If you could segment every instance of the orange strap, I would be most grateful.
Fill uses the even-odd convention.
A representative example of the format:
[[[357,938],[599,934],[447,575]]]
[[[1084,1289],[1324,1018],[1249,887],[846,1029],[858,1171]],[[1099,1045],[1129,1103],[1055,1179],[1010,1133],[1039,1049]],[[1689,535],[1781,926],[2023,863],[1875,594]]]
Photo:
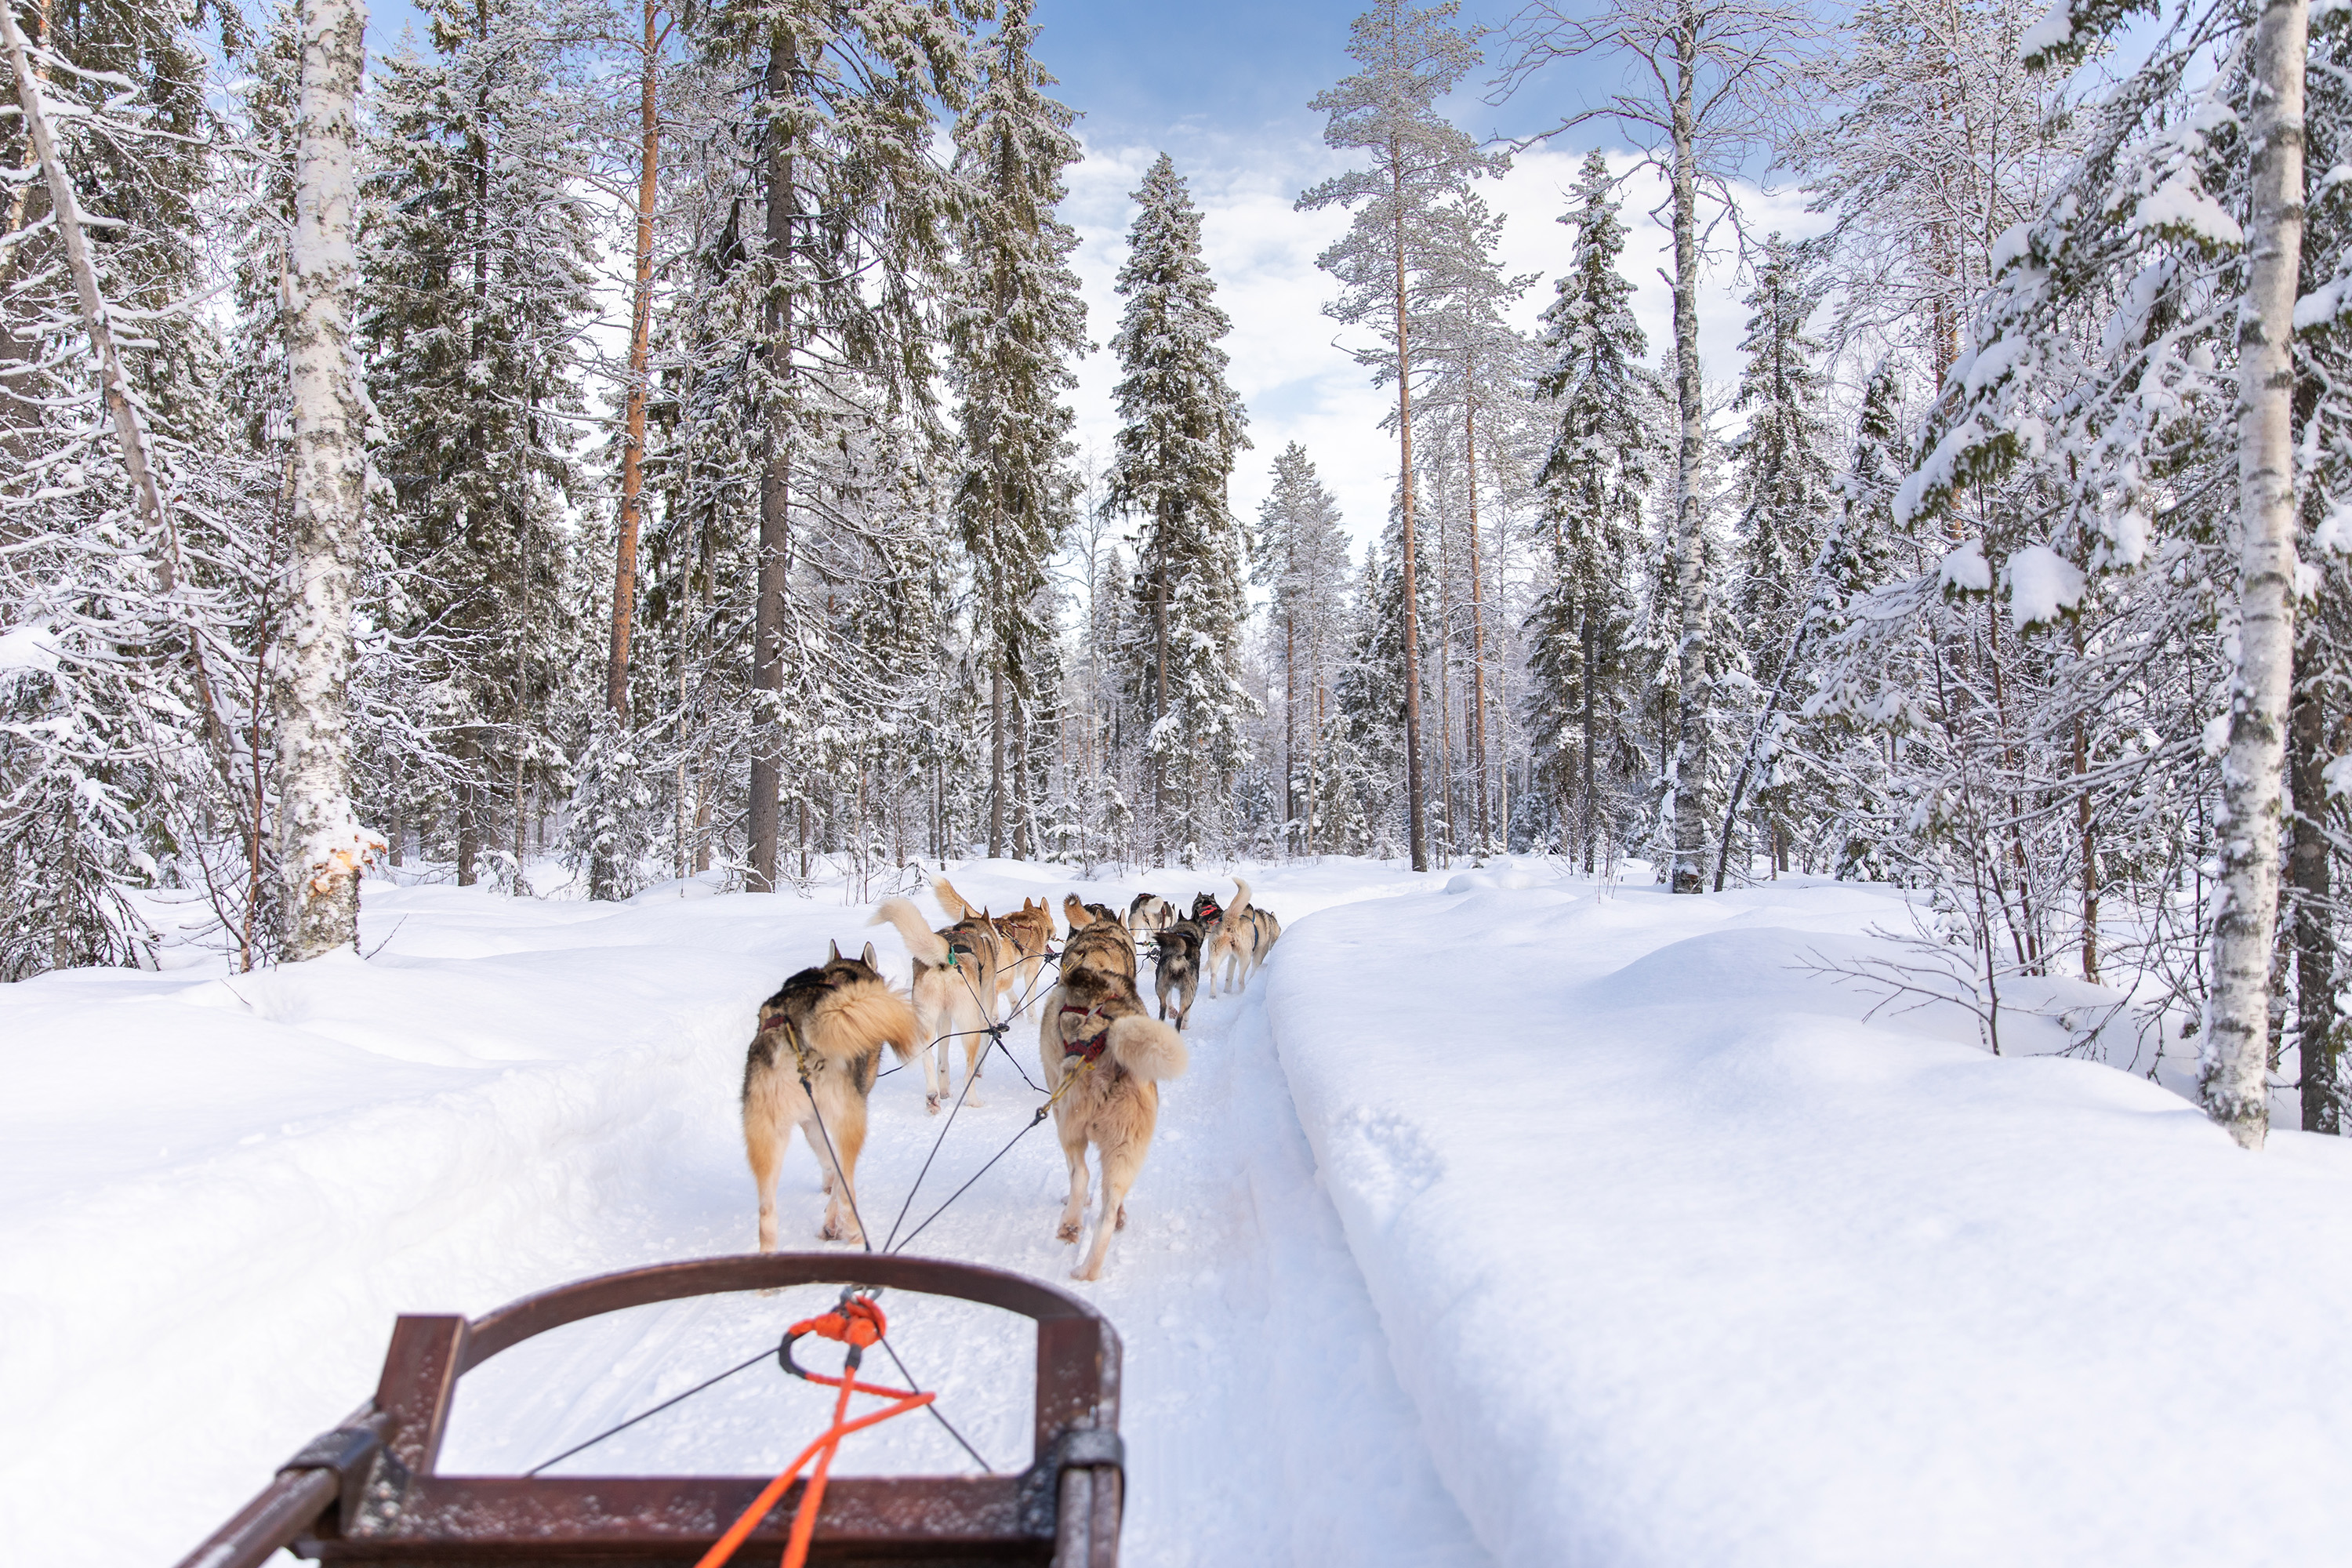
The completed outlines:
[[[802,1468],[814,1458],[816,1465],[796,1509],[782,1568],[803,1568],[834,1456],[845,1436],[933,1402],[935,1392],[914,1393],[862,1384],[853,1377],[866,1348],[879,1342],[887,1327],[880,1308],[868,1297],[845,1295],[842,1305],[832,1311],[794,1324],[787,1332],[785,1345],[809,1332],[843,1342],[849,1348],[843,1374],[838,1378],[793,1367],[806,1380],[839,1388],[831,1426],[795,1458],[760,1494],[698,1563],[696,1568],[721,1568],[775,1505]],[[853,1392],[892,1399],[890,1406],[853,1420],[845,1419]]]

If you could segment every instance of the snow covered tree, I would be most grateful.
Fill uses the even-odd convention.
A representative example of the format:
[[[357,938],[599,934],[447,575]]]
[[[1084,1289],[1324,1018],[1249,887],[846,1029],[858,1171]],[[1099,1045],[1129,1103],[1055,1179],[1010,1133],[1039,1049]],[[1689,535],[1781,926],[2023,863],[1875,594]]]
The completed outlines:
[[[1086,351],[1085,311],[1070,261],[1078,236],[1055,212],[1066,193],[1065,171],[1081,156],[1070,110],[1044,94],[1054,79],[1036,64],[1028,0],[1012,0],[980,54],[978,89],[956,129],[957,173],[971,188],[958,236],[958,292],[947,328],[964,470],[955,499],[956,520],[974,576],[975,610],[985,637],[990,689],[991,760],[990,854],[1005,853],[1007,700],[1030,712],[1055,687],[1033,664],[1054,651],[1050,616],[1040,619],[1047,563],[1069,529],[1077,480],[1070,467],[1075,415],[1063,399],[1076,381],[1069,362]],[[1016,826],[1016,853],[1034,853],[1034,838]],[[1016,736],[1014,772],[1025,767],[1029,748]]]
[[[1201,216],[1171,158],[1161,153],[1132,198],[1139,205],[1116,287],[1127,301],[1113,345],[1122,374],[1114,394],[1121,426],[1116,437],[1113,500],[1143,524],[1134,577],[1139,630],[1129,668],[1148,727],[1143,744],[1151,764],[1155,854],[1216,847],[1226,829],[1225,787],[1241,763],[1241,718],[1253,703],[1237,679],[1240,636],[1245,615],[1245,539],[1225,500],[1237,453],[1247,446],[1244,407],[1224,377],[1229,357],[1218,342],[1232,330],[1201,252]]]
[[[1676,893],[1703,891],[1702,863],[1710,832],[1706,795],[1717,656],[1703,632],[1717,608],[1706,602],[1699,476],[1708,438],[1698,340],[1699,203],[1705,195],[1731,210],[1730,181],[1768,136],[1794,59],[1794,45],[1811,27],[1803,9],[1777,0],[1611,0],[1592,14],[1571,15],[1553,0],[1535,0],[1511,24],[1515,52],[1503,83],[1517,90],[1549,66],[1599,57],[1623,66],[1632,84],[1605,105],[1564,117],[1551,135],[1603,118],[1632,135],[1668,184],[1675,259],[1675,392],[1680,429],[1672,553],[1666,562],[1683,629],[1676,653],[1676,745],[1671,771],[1674,831],[1668,884]]]
[[[1474,37],[1454,25],[1458,0],[1412,9],[1402,0],[1381,0],[1351,25],[1349,54],[1362,69],[1317,96],[1308,107],[1327,115],[1326,145],[1366,153],[1370,164],[1321,182],[1298,197],[1300,211],[1339,205],[1353,213],[1349,233],[1319,257],[1318,264],[1340,280],[1341,293],[1326,312],[1346,325],[1373,324],[1386,348],[1357,353],[1358,361],[1375,369],[1376,385],[1394,377],[1397,386],[1402,595],[1407,607],[1418,605],[1412,395],[1416,367],[1412,323],[1432,260],[1448,250],[1441,213],[1476,176],[1501,173],[1507,160],[1485,151],[1439,113],[1436,105],[1482,58]],[[1409,608],[1402,634],[1406,790],[1410,849],[1414,870],[1429,869],[1421,739],[1420,631]]]
[[[456,785],[453,857],[461,886],[481,874],[503,795],[519,875],[532,784],[561,780],[562,754],[550,731],[551,699],[581,673],[582,596],[572,592],[564,504],[583,484],[572,437],[593,297],[593,223],[580,196],[572,136],[580,107],[563,79],[549,19],[533,0],[465,5],[451,3],[431,12],[433,56],[394,58],[383,90],[371,190],[381,209],[364,258],[370,301],[362,321],[373,397],[387,433],[378,461],[395,501],[378,531],[402,572],[403,634],[432,647],[426,669]]]
[[[1314,854],[1319,723],[1328,705],[1330,676],[1339,657],[1349,565],[1348,542],[1337,500],[1321,482],[1304,447],[1294,441],[1275,459],[1272,488],[1260,508],[1255,576],[1271,588],[1273,621],[1279,641],[1283,684],[1283,820],[1290,826],[1284,842],[1297,853]],[[1304,767],[1297,755],[1302,727],[1307,739]]]
[[[1583,163],[1572,208],[1559,220],[1577,232],[1573,257],[1543,315],[1546,364],[1535,385],[1549,405],[1552,440],[1541,469],[1537,542],[1546,557],[1550,584],[1526,621],[1533,644],[1526,709],[1538,769],[1588,871],[1593,870],[1601,836],[1625,828],[1622,815],[1602,802],[1604,777],[1615,799],[1642,768],[1639,751],[1625,731],[1640,672],[1633,660],[1633,564],[1658,444],[1661,392],[1643,361],[1647,341],[1632,311],[1633,286],[1618,268],[1627,237],[1605,158],[1596,150]]]
[[[732,0],[702,15],[697,32],[712,61],[751,70],[743,137],[751,160],[738,196],[745,223],[758,214],[756,236],[729,225],[742,257],[726,283],[735,303],[757,311],[744,369],[759,429],[757,589],[752,629],[749,885],[757,891],[778,888],[784,762],[819,754],[847,686],[835,623],[795,591],[794,570],[811,553],[795,546],[795,513],[835,509],[835,486],[864,489],[878,473],[833,458],[929,399],[934,367],[923,296],[949,252],[956,184],[930,154],[936,110],[961,109],[970,74],[964,30],[948,8],[900,4],[838,5],[830,0]],[[803,795],[794,802],[804,823],[814,804]]]

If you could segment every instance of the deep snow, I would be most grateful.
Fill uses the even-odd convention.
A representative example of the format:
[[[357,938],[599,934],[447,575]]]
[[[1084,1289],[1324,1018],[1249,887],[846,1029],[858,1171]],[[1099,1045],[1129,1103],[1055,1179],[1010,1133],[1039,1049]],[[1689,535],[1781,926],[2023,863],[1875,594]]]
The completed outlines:
[[[1130,1563],[2332,1563],[2352,1527],[2352,1419],[2338,1394],[2352,1369],[2352,1149],[2288,1131],[2245,1156],[2168,1087],[2091,1061],[1989,1056],[1955,1010],[1885,1011],[1817,966],[1905,953],[1872,931],[1912,924],[1891,890],[1798,880],[1704,900],[1591,885],[1535,862],[1419,879],[1388,865],[1243,868],[1286,932],[1248,994],[1199,1005],[1189,1074],[1168,1088],[1160,1136],[1095,1299],[1126,1342]],[[904,952],[836,883],[804,900],[664,888],[625,908],[371,882],[359,957],[239,977],[79,971],[0,989],[0,1527],[10,1562],[170,1561],[370,1388],[395,1311],[469,1310],[604,1268],[748,1247],[754,1216],[733,1102],[755,1005],[790,970],[870,938],[900,976]],[[464,1384],[445,1468],[520,1469],[761,1348],[814,1301],[786,1296],[680,1302],[572,1326],[493,1361]],[[893,1300],[893,1343],[991,1464],[1024,1462],[1030,1337],[984,1308]],[[820,1398],[761,1366],[573,1461],[567,1472],[772,1468],[805,1437]],[[1051,1237],[1066,1180],[1049,1132],[1032,1133],[924,1236],[919,1249],[1064,1279],[1076,1254]],[[939,1129],[911,1070],[880,1083],[860,1189],[868,1226],[886,1233]],[[1037,1098],[1000,1058],[912,1205],[911,1226],[1025,1123]],[[997,907],[1075,888],[1109,901],[1224,884],[1187,872],[1085,883],[1056,868],[984,861],[950,869],[962,892]],[[958,1469],[962,1453],[919,1415],[852,1441],[845,1472]],[[812,1247],[822,1207],[813,1160],[796,1145],[780,1194],[786,1246]],[[2061,1049],[2067,1029],[2020,1016],[2003,1026],[2011,1051]],[[2046,998],[2092,1014],[2115,998],[2051,981]],[[148,1463],[124,1502],[126,1434]],[[1034,1025],[1011,1038],[1034,1075]]]
[[[903,980],[904,950],[835,886],[811,899],[652,895],[624,908],[371,882],[362,934],[373,953],[240,977],[80,971],[0,990],[0,1533],[11,1562],[170,1562],[373,1387],[391,1320],[398,1310],[483,1310],[530,1290],[614,1267],[750,1248],[755,1216],[734,1101],[756,1005],[791,970],[871,939]],[[1073,1286],[1103,1306],[1124,1338],[1131,1495],[1126,1559],[1139,1565],[1282,1561],[1486,1562],[1432,1468],[1293,1114],[1255,994],[1197,1007],[1191,1073],[1169,1088],[1160,1136],[1099,1286]],[[491,1362],[463,1385],[444,1468],[519,1469],[750,1354],[811,1304],[786,1296],[677,1303],[574,1326]],[[1000,1468],[1025,1464],[1032,1336],[987,1309],[894,1300],[892,1342],[982,1456]],[[817,1422],[808,1392],[763,1365],[562,1467],[567,1472],[773,1468]],[[923,1236],[919,1251],[1001,1265],[1065,1283],[1075,1254],[1051,1236],[1067,1182],[1050,1131],[1036,1131]],[[885,1232],[938,1129],[911,1070],[881,1082],[859,1185],[868,1224]],[[1000,1058],[984,1075],[987,1108],[962,1111],[907,1223],[909,1228],[1025,1123],[1037,1099]],[[1053,868],[984,862],[952,869],[960,890],[1003,909],[1028,892],[1126,900],[1146,884],[1172,897],[1226,883],[1186,873],[1087,883]],[[1394,868],[1338,862],[1245,875],[1286,921],[1333,902],[1402,890]],[[852,1441],[844,1472],[954,1470],[969,1464],[940,1429],[917,1416]],[[781,1190],[784,1246],[813,1248],[822,1205],[814,1162],[796,1142]],[[124,1507],[125,1440],[152,1464]],[[1035,1076],[1034,1021],[1009,1037]]]
[[[1525,876],[1459,879],[1461,889],[1332,911],[1287,933],[1266,974],[1268,1012],[1297,1105],[1444,1480],[1496,1559],[1513,1564],[2322,1563],[2340,1561],[2352,1531],[2352,1413],[2340,1394],[2352,1374],[2352,1147],[2288,1131],[2249,1156],[2173,1091],[2089,1061],[1990,1057],[1968,1018],[1929,1010],[1860,1022],[1872,1001],[1805,968],[1884,947],[1869,930],[1907,923],[1885,889],[1798,884],[1690,900],[1644,888],[1502,887]]]

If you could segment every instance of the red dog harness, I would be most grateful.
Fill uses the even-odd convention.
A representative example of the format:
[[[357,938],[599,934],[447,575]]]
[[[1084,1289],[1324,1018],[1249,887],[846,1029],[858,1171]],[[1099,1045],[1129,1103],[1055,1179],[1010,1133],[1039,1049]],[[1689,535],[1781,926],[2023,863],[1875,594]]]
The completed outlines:
[[[1066,1041],[1066,1055],[1076,1057],[1090,1067],[1099,1058],[1107,1047],[1109,1021],[1105,1019],[1091,1034],[1080,1037],[1075,1049],[1070,1042]],[[1060,1009],[1063,1014],[1077,1013],[1089,1017],[1096,1016],[1097,1009],[1065,1003]]]

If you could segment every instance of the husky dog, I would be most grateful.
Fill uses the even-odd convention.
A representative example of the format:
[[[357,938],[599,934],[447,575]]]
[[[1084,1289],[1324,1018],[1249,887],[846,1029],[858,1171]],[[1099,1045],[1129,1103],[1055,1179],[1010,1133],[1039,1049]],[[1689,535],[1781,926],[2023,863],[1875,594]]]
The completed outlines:
[[[1205,963],[1212,997],[1218,994],[1221,978],[1226,992],[1239,993],[1279,932],[1279,922],[1271,916],[1252,907],[1249,884],[1236,878],[1237,897],[1234,903],[1223,911],[1209,937]]]
[[[974,1091],[991,1037],[995,1000],[1003,989],[999,977],[1002,944],[995,926],[981,912],[938,931],[929,929],[911,900],[895,896],[882,900],[869,924],[889,924],[898,930],[913,960],[912,1000],[927,1040],[936,1042],[936,1050],[922,1052],[929,1110],[937,1115],[950,1088],[949,1045],[961,1041],[968,1061],[963,1102],[977,1108],[983,1103]]]
[[[741,1112],[748,1157],[758,1194],[758,1247],[765,1254],[776,1247],[775,1196],[779,1170],[794,1126],[799,1125],[816,1156],[829,1197],[821,1238],[862,1241],[854,1193],[855,1170],[866,1134],[867,1100],[883,1045],[888,1045],[902,1062],[913,1058],[922,1038],[914,1011],[880,977],[871,942],[858,959],[843,958],[835,943],[824,965],[797,972],[761,1007],[758,1030],[748,1053],[741,1091]]]
[[[1012,951],[1002,952],[996,974],[999,998],[1010,994],[1017,999],[1013,1016],[1018,1017],[1033,999],[1055,931],[1049,904],[1045,900],[1025,900],[1020,910],[992,921],[984,910],[976,909],[942,877],[933,880],[932,889],[943,910],[952,920],[987,920]]]
[[[1160,1081],[1182,1075],[1188,1056],[1178,1032],[1147,1016],[1130,975],[1092,967],[1067,970],[1048,999],[1040,1030],[1040,1054],[1059,1136],[1071,1174],[1070,1196],[1056,1226],[1057,1239],[1074,1244],[1079,1239],[1088,1185],[1087,1145],[1098,1152],[1103,1197],[1091,1248],[1072,1277],[1083,1280],[1098,1279],[1112,1234],[1125,1226],[1124,1199],[1139,1173],[1156,1128]]]
[[[1190,920],[1181,920],[1153,934],[1159,950],[1154,976],[1160,1020],[1169,1020],[1171,993],[1176,994],[1175,1026],[1180,1032],[1185,1028],[1200,979],[1203,935],[1200,927]]]
[[[1062,973],[1066,979],[1076,969],[1094,967],[1124,976],[1131,984],[1137,973],[1137,954],[1134,942],[1122,919],[1105,906],[1086,904],[1074,893],[1065,898],[1064,912],[1071,929],[1062,957]]]
[[[1180,918],[1180,911],[1170,900],[1146,891],[1136,896],[1129,907],[1127,924],[1137,933],[1157,932],[1174,923]]]

